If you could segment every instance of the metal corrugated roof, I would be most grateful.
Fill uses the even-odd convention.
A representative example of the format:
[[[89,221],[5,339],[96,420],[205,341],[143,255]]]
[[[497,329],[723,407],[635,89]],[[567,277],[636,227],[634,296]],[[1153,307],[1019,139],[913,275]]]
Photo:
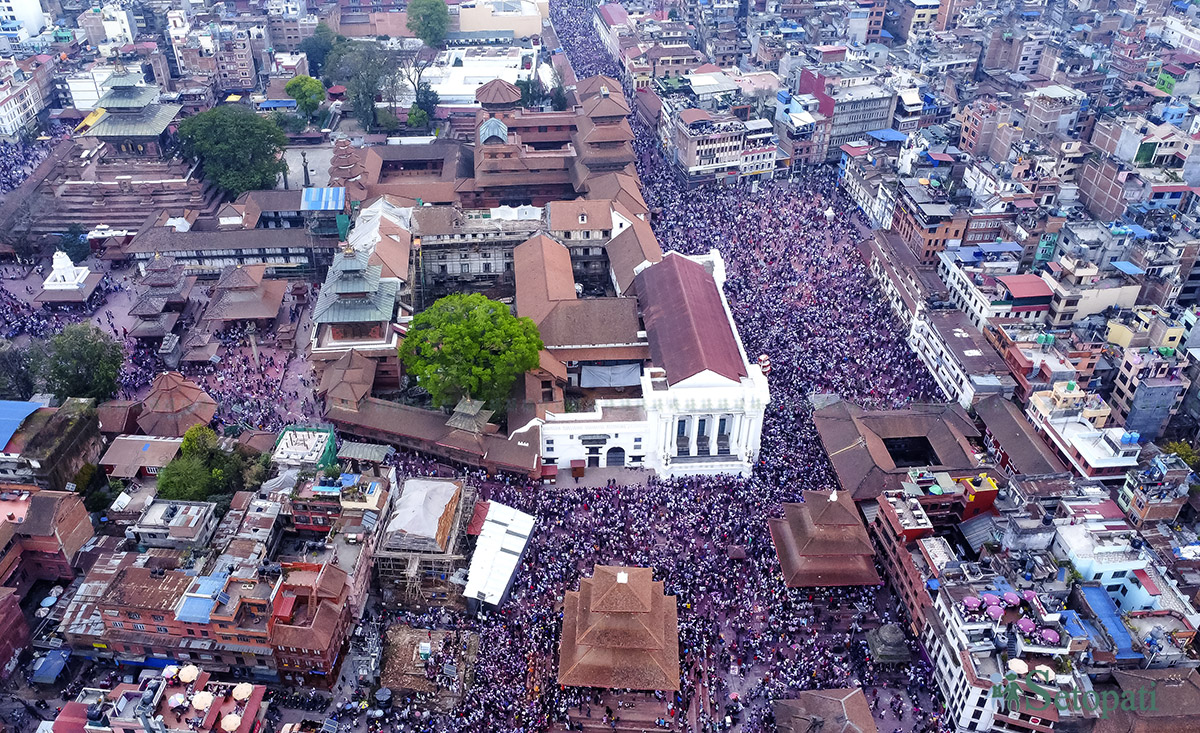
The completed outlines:
[[[137,137],[156,136],[162,134],[182,109],[181,105],[169,104],[148,105],[144,110],[134,113],[115,113],[109,112],[102,117],[88,130],[83,135],[89,137]]]
[[[342,187],[316,187],[303,189],[301,211],[338,211],[344,209],[346,198],[346,189]]]

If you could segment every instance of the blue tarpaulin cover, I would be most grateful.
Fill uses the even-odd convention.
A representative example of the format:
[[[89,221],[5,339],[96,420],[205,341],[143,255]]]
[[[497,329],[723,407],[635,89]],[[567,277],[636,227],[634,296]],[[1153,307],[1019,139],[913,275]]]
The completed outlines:
[[[1133,264],[1125,261],[1113,261],[1112,264],[1114,268],[1123,273],[1130,275],[1137,275],[1144,274],[1145,271]]]
[[[0,448],[5,447],[27,417],[42,406],[38,403],[23,401],[12,401],[0,400]]]
[[[39,684],[51,684],[55,682],[65,666],[70,656],[70,650],[51,650],[44,656],[35,661],[32,682]]]
[[[1137,659],[1143,655],[1133,650],[1132,638],[1122,620],[1118,609],[1104,588],[1097,586],[1080,586],[1091,610],[1096,614],[1097,620],[1112,639],[1117,659]]]
[[[887,128],[868,132],[867,135],[877,140],[884,142],[890,142],[903,141],[907,139],[907,135],[892,129]]]

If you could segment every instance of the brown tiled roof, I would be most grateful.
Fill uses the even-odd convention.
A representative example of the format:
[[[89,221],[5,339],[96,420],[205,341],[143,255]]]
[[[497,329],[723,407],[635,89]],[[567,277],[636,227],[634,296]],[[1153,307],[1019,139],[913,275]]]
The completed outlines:
[[[605,87],[610,90],[610,93],[616,93],[621,94],[622,87],[620,83],[611,77],[603,75],[597,75],[578,80],[575,85],[575,93],[577,98],[582,101],[592,97],[600,95],[600,91],[601,87]]]
[[[572,266],[568,249],[550,237],[539,234],[514,248],[514,272],[517,312],[519,316],[527,317],[539,324],[554,308],[558,302],[577,299]]]
[[[586,186],[588,198],[613,200],[623,205],[634,215],[644,215],[649,212],[636,178],[630,175],[622,173],[608,173],[588,179]]]
[[[356,403],[370,393],[376,374],[377,362],[352,349],[341,356],[326,368],[322,376],[318,393],[337,400]]]
[[[634,284],[636,275],[635,270],[645,262],[655,263],[662,262],[663,254],[652,229],[648,223],[633,216],[631,225],[611,239],[605,246],[611,269],[623,294]]]
[[[1148,700],[1150,689],[1155,693],[1154,710],[1115,710],[1107,717],[1096,721],[1093,733],[1193,733],[1200,729],[1200,672],[1195,668],[1169,668],[1163,669],[1118,670],[1112,672],[1118,693],[1130,695],[1137,704],[1140,692],[1145,691],[1144,700]]]
[[[748,374],[715,281],[704,266],[672,251],[662,261],[644,270],[636,276],[635,281],[654,364],[664,369],[669,384],[675,384],[707,370],[736,382]]]
[[[101,432],[115,434],[132,432],[136,425],[136,418],[140,410],[140,404],[129,400],[111,400],[101,404],[96,408]]]
[[[777,733],[866,733],[877,733],[878,729],[875,722],[868,702],[861,688],[843,689],[813,690],[798,692],[794,699],[776,700],[773,705]]]
[[[431,445],[446,445],[469,455],[478,463],[493,463],[506,469],[532,472],[539,466],[540,433],[535,429],[510,437],[497,434],[471,434],[449,428],[446,424],[446,416],[441,413],[368,397],[354,410],[332,407],[327,410],[326,417],[344,431],[356,435],[355,427],[367,429],[372,439],[379,440],[376,434],[392,435],[406,441],[425,442]]]
[[[784,503],[784,517],[768,519],[770,532],[777,551],[786,584],[790,587],[876,585],[881,581],[873,565],[874,549],[850,495],[843,492],[803,492],[804,503]]]
[[[830,457],[842,488],[850,492],[856,501],[874,498],[885,490],[899,489],[900,479],[907,475],[908,467],[897,467],[883,440],[888,439],[921,436],[927,438],[939,462],[929,468],[950,469],[978,469],[968,438],[979,438],[979,432],[958,404],[911,404],[902,409],[869,411],[841,399],[826,406],[813,411],[813,419],[823,446]]]
[[[615,88],[608,87],[608,93],[598,93],[582,102],[583,112],[587,117],[624,117],[629,115],[631,111],[619,87]]]
[[[210,423],[216,412],[216,402],[196,384],[178,372],[163,372],[153,381],[150,391],[141,403],[141,413],[137,419],[138,426],[147,434],[169,437],[181,437],[191,426]]]
[[[288,287],[287,280],[272,279],[263,281],[251,287],[225,287],[219,283],[209,304],[204,313],[203,321],[231,321],[273,319],[277,317]],[[235,281],[246,282],[243,278],[234,275]],[[224,275],[221,282],[225,282]],[[242,270],[251,268],[238,268]]]
[[[42,491],[34,494],[30,497],[30,501],[25,518],[18,528],[19,534],[34,537],[50,536],[55,532],[59,503],[72,494],[64,492]]]
[[[631,298],[587,298],[589,299],[560,301],[539,325],[539,331],[547,348],[551,350],[567,346],[587,347],[607,345],[626,345],[639,343],[639,324],[636,301]]]
[[[613,226],[611,205],[609,201],[576,199],[568,201],[554,201],[547,204],[549,230],[556,231],[611,230]],[[586,217],[586,221],[581,223],[580,216]]]
[[[179,439],[169,440],[157,439],[147,436],[120,436],[113,441],[99,461],[101,467],[113,467],[109,474],[121,478],[130,478],[136,476],[140,469],[149,467],[162,468],[178,454],[181,444]]]
[[[579,591],[568,591],[564,599],[558,680],[561,685],[644,690],[678,690],[680,678],[678,628],[676,598],[664,594],[662,581],[655,582],[651,569],[597,565],[592,578],[581,579]]]
[[[1016,473],[1020,475],[1039,475],[1060,473],[1068,470],[1036,434],[1030,424],[1015,404],[999,395],[992,395],[974,404],[974,410],[987,429],[1008,456]]]
[[[487,105],[512,105],[517,104],[521,101],[522,95],[520,89],[515,85],[505,80],[497,78],[478,87],[475,94],[476,102]]]
[[[151,567],[128,567],[118,572],[101,601],[102,605],[108,607],[126,607],[147,610],[172,611],[181,596],[192,584],[192,577],[180,571],[169,570],[161,577],[153,577]]]

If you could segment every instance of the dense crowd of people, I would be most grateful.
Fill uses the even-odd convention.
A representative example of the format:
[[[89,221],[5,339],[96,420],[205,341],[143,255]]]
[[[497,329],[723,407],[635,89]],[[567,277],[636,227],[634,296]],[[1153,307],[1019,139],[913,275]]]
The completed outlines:
[[[52,122],[43,138],[27,142],[20,141],[14,142],[0,141],[0,200],[3,194],[13,190],[20,186],[46,157],[57,143],[70,133],[70,129],[58,122]]]
[[[389,622],[472,631],[481,637],[471,685],[451,711],[388,718],[395,731],[540,731],[593,717],[616,724],[624,708],[607,691],[560,687],[555,680],[563,597],[599,564],[649,567],[678,605],[681,671],[680,690],[652,697],[664,710],[657,725],[681,730],[763,732],[772,730],[771,703],[802,690],[864,686],[881,728],[927,733],[944,729],[930,668],[912,638],[913,664],[893,669],[873,662],[862,632],[899,619],[896,602],[886,587],[790,589],[785,586],[766,522],[808,490],[829,490],[837,483],[811,420],[811,396],[827,392],[878,408],[936,397],[935,384],[906,345],[902,329],[873,285],[855,246],[864,224],[850,201],[839,195],[833,169],[822,167],[798,172],[789,179],[689,189],[662,155],[654,135],[634,117],[631,122],[643,191],[661,247],[691,255],[718,248],[728,268],[725,291],[747,353],[769,355],[771,401],[764,423],[759,463],[750,477],[689,477],[628,486],[547,488],[509,477],[468,476],[488,497],[536,515],[538,523],[509,598],[498,611],[469,616],[459,613],[391,613]],[[231,330],[216,334],[223,346],[221,362],[185,368],[219,403],[218,422],[270,430],[320,414],[304,375],[295,390],[287,387],[291,355],[279,350],[250,348],[246,332]],[[591,27],[594,0],[554,0],[550,17],[579,79],[599,73],[621,76]],[[0,288],[0,332],[36,335],[56,330],[55,314],[32,308]],[[121,397],[138,397],[164,367],[155,353],[130,341],[132,355],[122,375]],[[430,459],[401,452],[389,459],[402,475],[434,475],[441,468]],[[21,153],[0,146],[0,167],[27,176],[44,144]]]
[[[900,669],[885,668],[872,662],[861,632],[899,618],[887,587],[787,589],[765,522],[806,490],[827,490],[837,485],[811,420],[811,394],[833,393],[873,407],[895,406],[935,396],[935,385],[905,343],[903,330],[877,292],[855,247],[861,224],[850,202],[838,196],[833,170],[819,168],[755,186],[704,186],[689,191],[661,156],[652,133],[631,118],[644,195],[654,214],[654,228],[663,249],[693,254],[719,248],[727,267],[726,292],[748,354],[767,354],[775,366],[769,377],[772,401],[765,421],[760,461],[751,477],[691,477],[633,486],[543,488],[509,478],[501,483],[480,481],[490,497],[536,515],[539,524],[508,601],[498,611],[470,619],[455,615],[448,625],[474,629],[482,636],[473,685],[450,717],[405,724],[401,730],[526,731],[577,726],[587,716],[615,725],[623,711],[604,691],[561,687],[555,681],[563,596],[598,564],[649,566],[678,604],[681,653],[681,690],[657,696],[666,711],[655,725],[683,730],[755,732],[773,730],[770,702],[806,689],[864,686],[881,730],[937,731],[940,708],[928,666],[914,640],[907,640],[917,661]],[[591,28],[592,0],[555,0],[550,15],[579,78],[600,73],[619,76]],[[431,475],[436,466],[400,453],[393,459],[404,474]],[[421,623],[446,626],[445,618],[430,616]]]

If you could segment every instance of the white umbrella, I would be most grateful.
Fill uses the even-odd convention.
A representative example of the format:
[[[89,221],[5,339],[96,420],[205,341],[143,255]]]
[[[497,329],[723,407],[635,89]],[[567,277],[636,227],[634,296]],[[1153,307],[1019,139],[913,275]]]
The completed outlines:
[[[244,701],[249,699],[253,691],[254,687],[251,683],[245,682],[238,683],[233,689],[231,694],[236,701]]]
[[[179,673],[179,678],[181,682],[188,683],[194,682],[198,677],[200,670],[195,664],[188,664],[181,669]]]
[[[1028,665],[1024,660],[1018,659],[1012,659],[1008,661],[1008,666],[1009,670],[1017,674],[1022,675],[1028,672]]]
[[[239,728],[242,720],[241,716],[234,714],[228,714],[222,719],[220,728],[225,731],[231,733]]]
[[[192,704],[193,708],[199,711],[203,711],[208,709],[214,701],[214,695],[207,691],[202,691],[195,694],[192,699]]]
[[[54,586],[50,591],[50,595],[57,597],[58,596],[62,595],[65,589],[61,586]]]

